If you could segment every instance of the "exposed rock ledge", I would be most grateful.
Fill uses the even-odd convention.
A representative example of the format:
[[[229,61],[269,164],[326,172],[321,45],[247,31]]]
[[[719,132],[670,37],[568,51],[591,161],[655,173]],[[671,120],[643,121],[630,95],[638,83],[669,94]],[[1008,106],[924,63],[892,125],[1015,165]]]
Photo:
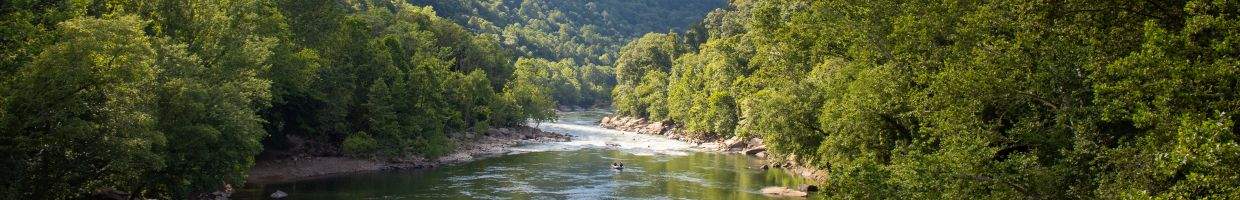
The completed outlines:
[[[454,153],[434,159],[427,159],[420,156],[412,156],[383,160],[363,159],[348,157],[297,157],[274,160],[258,161],[248,174],[247,184],[263,184],[285,182],[325,176],[382,170],[434,168],[439,166],[467,162],[479,159],[503,155],[511,151],[507,148],[521,144],[571,140],[570,136],[562,134],[542,131],[538,129],[529,127],[516,127],[512,128],[499,128],[491,129],[482,134],[468,133],[453,139],[457,145]]]
[[[617,130],[635,132],[643,134],[660,135],[673,139],[694,143],[703,148],[730,153],[741,153],[761,158],[767,163],[761,168],[781,168],[810,179],[824,182],[828,176],[826,171],[811,167],[799,162],[796,155],[769,155],[761,138],[743,138],[735,137],[726,139],[702,134],[688,134],[682,131],[674,123],[666,122],[652,122],[642,118],[619,116],[608,116],[599,121],[600,127]]]

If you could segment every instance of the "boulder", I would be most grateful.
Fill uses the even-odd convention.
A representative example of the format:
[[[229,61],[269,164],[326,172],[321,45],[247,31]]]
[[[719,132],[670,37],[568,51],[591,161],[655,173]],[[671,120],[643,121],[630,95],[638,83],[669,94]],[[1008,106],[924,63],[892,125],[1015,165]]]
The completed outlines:
[[[759,153],[765,152],[766,151],[766,147],[762,146],[758,146],[758,147],[751,148],[743,151],[744,154],[749,155],[756,155]]]
[[[761,189],[761,193],[773,196],[794,197],[804,197],[808,195],[808,193],[784,187],[768,187]]]
[[[807,192],[816,192],[820,189],[817,186],[808,184],[800,184],[802,185],[798,185],[797,190]]]
[[[636,127],[640,124],[644,123],[643,120],[631,118],[627,118],[624,122],[623,128],[631,129]]]
[[[639,132],[646,134],[661,134],[665,126],[663,122],[656,122],[647,125],[640,131]]]
[[[280,199],[288,197],[288,194],[282,191],[278,190],[277,191],[271,194],[270,197],[273,199]]]
[[[764,150],[763,152],[759,152],[753,155],[756,157],[761,158],[766,158],[767,156]]]
[[[724,141],[723,146],[729,149],[734,149],[745,148],[746,144],[745,140],[740,138],[741,137],[734,136],[733,137],[728,139]]]
[[[698,145],[698,146],[703,149],[719,149],[720,147],[721,146],[719,142],[703,142]]]
[[[604,128],[615,128],[616,120],[617,119],[611,118],[606,118],[600,122],[600,126]]]

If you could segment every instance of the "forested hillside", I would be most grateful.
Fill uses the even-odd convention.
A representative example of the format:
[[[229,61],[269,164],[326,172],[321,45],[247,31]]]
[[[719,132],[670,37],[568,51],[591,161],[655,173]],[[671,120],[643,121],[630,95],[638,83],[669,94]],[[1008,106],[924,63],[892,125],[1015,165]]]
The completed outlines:
[[[523,72],[514,73],[515,59],[494,35],[474,35],[465,28],[439,16],[431,8],[379,0],[347,1],[262,1],[164,0],[142,1],[48,1],[10,1],[0,5],[0,48],[0,127],[0,197],[11,199],[75,199],[106,188],[132,192],[140,198],[185,199],[231,185],[238,187],[260,151],[276,154],[297,146],[297,154],[373,156],[423,155],[433,157],[451,149],[450,134],[524,124],[527,119],[544,120],[554,118],[549,89],[523,80]]]
[[[541,70],[539,81],[532,82],[549,88],[555,92],[553,96],[559,105],[579,107],[606,106],[610,101],[610,92],[615,83],[611,69],[620,47],[629,41],[649,32],[681,32],[699,21],[707,12],[726,6],[727,0],[609,0],[605,1],[499,0],[412,0],[415,5],[433,6],[440,16],[455,21],[480,34],[496,38],[503,47],[511,50],[518,57],[528,58],[529,62],[518,62],[528,64],[532,69]]]
[[[0,6],[0,199],[82,199],[102,191],[128,191],[138,198],[188,199],[242,185],[255,160],[328,156],[369,161],[438,157],[452,152],[459,136],[556,119],[556,107],[612,107],[616,114],[650,119],[700,138],[761,137],[773,160],[788,160],[830,172],[823,189],[829,199],[1228,199],[1240,197],[1240,21],[1240,2],[1221,0],[1123,1],[1055,0],[1047,1],[999,0],[902,1],[882,0],[620,0],[609,1],[483,0],[9,0]]]
[[[701,20],[704,14],[727,5],[727,0],[636,0],[614,1],[494,0],[412,0],[413,4],[433,6],[442,17],[454,20],[477,32],[498,37],[504,46],[515,50],[520,57],[540,58],[556,61],[567,59],[579,65],[609,65],[613,62],[620,47],[630,40],[649,32],[680,32]]]
[[[732,1],[730,9],[713,12],[687,34],[649,34],[624,46],[614,64],[618,84],[613,93],[615,110],[620,114],[674,122],[692,134],[763,137],[774,153],[829,171],[827,194],[835,198],[992,199],[1162,199],[1235,198],[1240,192],[1240,87],[1240,2],[1199,0],[1177,1],[777,1]]]

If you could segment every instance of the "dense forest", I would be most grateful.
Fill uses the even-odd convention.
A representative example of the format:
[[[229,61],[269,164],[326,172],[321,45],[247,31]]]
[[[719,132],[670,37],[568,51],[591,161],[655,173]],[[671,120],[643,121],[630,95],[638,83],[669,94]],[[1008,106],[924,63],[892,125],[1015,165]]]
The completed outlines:
[[[413,4],[432,6],[445,18],[451,19],[481,34],[493,35],[502,41],[502,45],[516,51],[521,57],[540,58],[556,61],[567,59],[582,65],[599,65],[608,66],[613,62],[620,47],[630,40],[651,32],[679,32],[699,21],[705,13],[727,6],[726,0],[635,0],[613,1],[489,0],[412,0]]]
[[[1240,2],[1221,0],[1128,1],[1059,1],[722,0],[706,1],[652,0],[599,1],[431,0],[9,0],[0,6],[0,162],[0,197],[11,199],[78,199],[104,189],[128,191],[142,198],[185,199],[240,184],[257,159],[297,156],[343,156],[385,158],[414,155],[434,157],[450,153],[455,135],[554,119],[557,107],[611,106],[615,113],[671,123],[698,137],[762,137],[773,155],[829,171],[824,194],[844,199],[1096,199],[1225,199],[1240,196],[1240,43]]]
[[[239,186],[256,159],[298,156],[347,156],[377,158],[417,155],[433,157],[449,153],[455,144],[449,139],[460,134],[554,119],[557,105],[574,107],[607,106],[614,81],[609,56],[629,40],[650,31],[673,31],[698,21],[705,12],[727,5],[723,0],[685,2],[662,0],[581,2],[519,1],[429,1],[353,0],[348,1],[178,0],[130,1],[122,0],[18,0],[0,4],[0,119],[0,165],[0,196],[15,199],[73,199],[103,189],[129,191],[140,197],[183,200],[230,185]]]
[[[614,63],[617,83],[613,95],[616,113],[676,123],[691,134],[720,137],[761,137],[778,155],[830,171],[825,194],[842,199],[968,199],[979,197],[990,199],[1228,199],[1240,196],[1240,54],[1240,2],[1201,0],[1173,1],[974,1],[734,0],[728,9],[715,11],[685,33],[649,34],[624,46]]]
[[[286,151],[292,140],[314,147],[300,150],[308,154],[346,154],[358,156],[439,155],[452,148],[446,138],[456,133],[485,130],[488,126],[523,125],[527,119],[544,120],[554,118],[549,89],[521,80],[522,73],[514,73],[514,59],[493,36],[477,35],[451,21],[438,17],[433,8],[389,1],[358,1],[346,4],[335,1],[207,1],[161,0],[157,1],[16,1],[3,4],[3,50],[0,78],[0,128],[1,195],[13,199],[70,199],[107,187],[132,192],[143,197],[180,200],[200,193],[218,190],[228,183],[238,186],[258,153]]]
[[[451,19],[477,33],[495,38],[500,41],[501,46],[511,50],[519,57],[528,58],[530,62],[521,62],[537,67],[532,69],[544,70],[535,83],[553,89],[554,98],[559,105],[566,107],[606,107],[610,102],[610,93],[615,83],[612,65],[621,47],[629,41],[650,32],[679,32],[700,20],[705,13],[726,6],[726,0],[643,0],[605,1],[493,0],[412,0],[414,4],[434,7],[441,17]]]

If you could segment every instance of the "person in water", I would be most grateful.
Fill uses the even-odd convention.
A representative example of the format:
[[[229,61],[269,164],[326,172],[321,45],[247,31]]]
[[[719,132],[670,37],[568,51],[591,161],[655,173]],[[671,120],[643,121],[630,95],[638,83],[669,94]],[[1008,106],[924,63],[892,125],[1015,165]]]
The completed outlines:
[[[611,166],[612,168],[613,169],[618,170],[622,170],[624,168],[624,164],[621,162],[613,162]]]

